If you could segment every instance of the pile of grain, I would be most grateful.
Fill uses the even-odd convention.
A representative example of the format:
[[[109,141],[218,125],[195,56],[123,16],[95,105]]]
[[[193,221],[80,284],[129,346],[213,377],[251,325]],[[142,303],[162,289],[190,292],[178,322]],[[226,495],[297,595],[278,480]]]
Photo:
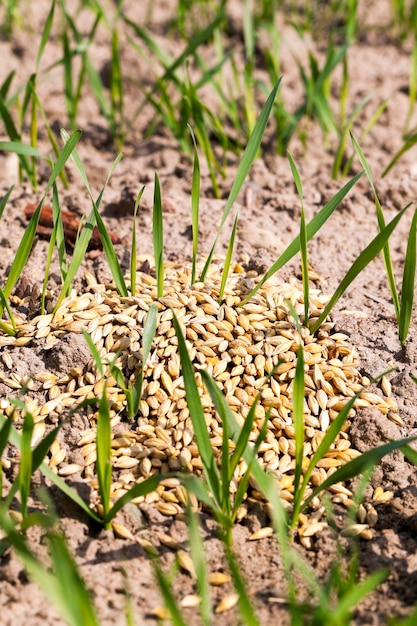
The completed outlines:
[[[306,466],[334,418],[350,398],[361,389],[365,389],[348,416],[351,420],[358,408],[373,405],[397,423],[401,422],[392,399],[366,389],[371,382],[358,371],[358,357],[344,333],[332,333],[333,325],[328,319],[313,337],[304,326],[300,335],[288,306],[289,301],[301,319],[304,311],[303,294],[298,282],[284,283],[273,277],[244,305],[240,306],[256,279],[256,274],[236,265],[229,278],[223,302],[218,302],[222,265],[215,262],[204,283],[190,284],[190,271],[182,265],[172,263],[165,268],[164,297],[157,299],[156,279],[148,273],[137,273],[137,297],[120,297],[113,285],[98,284],[91,274],[86,275],[87,287],[81,295],[71,294],[56,311],[30,320],[15,317],[19,330],[17,337],[0,335],[4,363],[13,371],[12,353],[6,347],[43,342],[45,351],[59,343],[64,334],[88,331],[104,362],[116,359],[127,383],[134,380],[142,366],[141,341],[144,320],[151,304],[158,301],[158,323],[150,355],[145,364],[143,394],[137,419],[132,424],[127,421],[124,392],[117,385],[107,366],[106,387],[110,404],[114,437],[112,442],[114,477],[112,497],[117,499],[136,483],[155,473],[180,470],[201,474],[201,462],[195,442],[184,389],[177,340],[173,324],[173,311],[179,320],[197,373],[196,377],[212,446],[217,456],[221,454],[222,424],[197,371],[203,367],[210,373],[225,396],[238,422],[242,424],[256,396],[261,393],[251,440],[256,440],[266,414],[270,410],[266,437],[259,449],[258,462],[276,477],[282,500],[289,509],[292,505],[295,458],[294,428],[292,418],[292,392],[298,348],[303,344],[305,360],[305,429],[304,462]],[[34,443],[43,436],[48,421],[53,423],[65,416],[69,409],[86,398],[101,397],[105,383],[91,359],[88,363],[77,365],[62,378],[49,371],[37,373],[30,381],[22,380],[15,374],[1,377],[3,382],[16,390],[27,384],[32,390],[38,381],[47,397],[43,405],[33,398],[27,401],[35,420]],[[56,441],[51,448],[48,463],[62,476],[78,473],[89,480],[97,499],[96,458],[96,415],[90,411],[91,426],[78,443],[84,462],[76,464],[66,463],[66,450]],[[306,496],[332,472],[359,454],[351,445],[348,420],[339,436],[313,473]],[[153,502],[162,515],[182,516],[187,495],[179,479],[171,478],[164,481],[155,493],[136,499],[137,504]],[[310,294],[310,323],[319,317],[327,299],[314,288]],[[334,502],[349,504],[352,493],[341,483],[331,487]],[[243,518],[251,501],[257,500],[267,506],[253,482],[237,518]],[[236,471],[230,490],[235,491],[246,466],[242,459]],[[312,502],[318,532],[322,510],[319,499]],[[389,382],[384,378],[382,388],[386,396],[390,395]],[[305,522],[305,543],[311,534]],[[12,409],[3,400],[4,413]],[[267,375],[279,364],[272,376]]]

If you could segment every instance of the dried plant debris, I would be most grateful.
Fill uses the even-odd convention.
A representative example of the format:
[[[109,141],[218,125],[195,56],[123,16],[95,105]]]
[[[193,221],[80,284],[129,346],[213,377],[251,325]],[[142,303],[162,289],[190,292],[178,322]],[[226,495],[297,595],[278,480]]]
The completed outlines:
[[[328,319],[313,337],[304,326],[299,334],[288,301],[301,317],[304,309],[302,288],[297,282],[284,283],[274,276],[244,305],[240,306],[257,274],[236,265],[229,277],[223,302],[218,302],[222,264],[216,260],[204,283],[191,284],[189,269],[180,264],[167,264],[165,269],[164,296],[158,300],[156,279],[151,273],[138,272],[136,297],[120,297],[113,285],[98,284],[92,274],[86,274],[87,288],[82,294],[69,296],[56,311],[28,320],[16,314],[17,336],[0,335],[0,347],[28,345],[40,340],[45,350],[52,348],[68,333],[89,332],[103,362],[114,433],[112,443],[113,465],[117,478],[112,485],[112,499],[119,498],[135,484],[155,473],[182,471],[201,474],[202,467],[186,400],[173,318],[174,312],[180,322],[196,372],[196,378],[213,449],[220,458],[222,441],[222,422],[215,412],[198,370],[204,368],[210,373],[225,396],[239,424],[243,423],[256,396],[260,393],[252,437],[255,442],[266,415],[270,411],[266,436],[259,449],[258,460],[262,467],[275,476],[285,506],[291,510],[294,490],[295,444],[292,411],[292,393],[299,342],[303,343],[305,362],[305,431],[304,458],[306,466],[337,413],[356,393],[365,388],[352,409],[342,431],[313,473],[305,497],[339,467],[360,454],[351,445],[348,427],[358,408],[372,406],[398,423],[394,399],[366,389],[371,382],[359,372],[358,356],[345,334],[333,331],[333,323]],[[72,407],[86,398],[101,397],[105,384],[92,359],[60,377],[49,371],[39,372],[24,381],[12,372],[12,358],[6,357],[8,370],[0,381],[14,390],[38,384],[47,396],[43,405],[31,398],[27,402],[36,422],[38,437],[45,421],[57,422]],[[110,372],[107,362],[115,360],[124,374],[126,384],[135,380],[142,367],[141,341],[146,314],[153,302],[158,302],[158,322],[150,354],[144,366],[143,392],[138,418],[130,424],[126,418],[125,395]],[[89,416],[91,426],[78,441],[81,462],[71,463],[57,441],[50,447],[49,466],[64,477],[80,472],[89,481],[98,506],[97,480],[94,469],[96,458],[96,415],[91,408]],[[135,504],[152,503],[165,516],[182,516],[188,497],[198,509],[196,498],[187,494],[179,479],[169,477],[152,493],[134,500]],[[312,500],[313,517],[300,516],[300,538],[309,544],[309,538],[323,528],[321,502],[316,498]],[[249,503],[257,501],[268,511],[268,504],[252,482],[246,498],[237,516],[238,520],[245,516]],[[317,319],[326,304],[326,297],[317,290],[310,290],[310,321]],[[352,493],[345,485],[339,483],[329,488],[334,502],[350,505]],[[230,489],[235,491],[247,467],[241,460]],[[381,390],[389,392],[389,386],[385,380]],[[366,528],[373,524],[366,513]],[[11,410],[3,402],[3,412]]]

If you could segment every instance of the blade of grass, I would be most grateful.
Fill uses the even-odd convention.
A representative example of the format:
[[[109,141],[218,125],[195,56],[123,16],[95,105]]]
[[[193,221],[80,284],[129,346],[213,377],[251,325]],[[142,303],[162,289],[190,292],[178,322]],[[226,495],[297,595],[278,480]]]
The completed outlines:
[[[305,391],[304,354],[303,346],[300,339],[297,354],[297,360],[295,372],[293,394],[293,404],[292,417],[294,426],[295,440],[295,461],[294,484],[294,501],[296,500],[297,494],[301,486],[301,481],[303,466],[304,438],[304,413]],[[297,323],[298,331],[300,334],[300,326],[299,321],[294,309],[291,307]]]
[[[63,479],[53,472],[51,468],[44,463],[42,461],[39,466],[40,471],[49,479],[66,495],[72,500],[93,519],[100,524],[101,520],[96,514],[85,502]],[[21,434],[17,432],[15,428],[12,426],[9,438],[10,442],[15,446],[20,448]],[[84,401],[71,410],[67,419],[71,417],[75,411],[80,410],[84,407],[89,405],[96,404],[96,399]],[[33,471],[39,468],[35,465],[38,461],[35,448],[32,460],[32,467]],[[5,416],[0,413],[0,428],[4,426],[6,420]]]
[[[111,437],[110,414],[110,409],[106,393],[106,386],[105,384],[102,396],[100,400],[97,423],[97,439],[96,443],[97,449],[97,458],[96,467],[100,497],[104,512],[104,518],[107,519],[107,515],[110,509],[110,494],[112,478],[111,453]],[[108,523],[105,523],[106,528],[110,527]]]
[[[416,435],[415,437],[409,437],[399,441],[393,441],[374,448],[361,454],[336,470],[332,475],[327,478],[317,487],[313,491],[303,503],[303,507],[306,507],[317,494],[336,483],[340,482],[344,482],[364,472],[370,467],[374,466],[379,463],[384,456],[397,449],[401,449],[413,441],[417,439]]]
[[[68,291],[71,288],[74,277],[84,259],[93,230],[96,223],[96,219],[104,191],[112,175],[115,168],[124,154],[120,153],[116,158],[108,174],[105,182],[96,201],[94,201],[88,179],[81,161],[76,150],[74,150],[71,157],[78,171],[90,197],[93,206],[92,210],[88,216],[74,248],[72,258],[63,284],[54,309],[56,311],[59,307]],[[121,272],[117,257],[113,269],[117,279]],[[69,139],[68,133],[61,128],[61,135],[66,146]],[[109,245],[109,253],[113,263],[114,258]],[[123,282],[119,284],[120,289],[123,289]],[[103,224],[103,233],[105,228]]]
[[[234,182],[227,201],[214,242],[207,259],[200,277],[200,281],[204,281],[206,275],[219,238],[225,222],[236,199],[244,182],[252,164],[258,152],[276,95],[282,79],[279,79],[270,94],[259,116],[249,139],[243,155],[239,164]]]
[[[161,192],[158,174],[155,172],[154,192],[153,211],[153,239],[155,264],[157,283],[157,297],[159,298],[163,297],[164,268],[163,255],[163,230],[162,207]]]
[[[71,136],[60,154],[57,161],[54,166],[43,196],[26,229],[20,243],[10,270],[6,284],[3,290],[5,298],[9,298],[12,291],[22,271],[25,266],[33,244],[43,203],[49,191],[66,162],[70,156],[81,136],[81,131],[77,131]]]
[[[4,212],[5,206],[6,206],[15,185],[11,185],[10,187],[3,198],[1,199],[0,204],[0,219],[1,221]],[[0,146],[0,151],[1,149],[1,144]]]
[[[152,553],[147,553],[151,558],[152,563],[159,588],[165,604],[166,609],[168,610],[170,622],[175,626],[187,626],[187,622],[184,621],[180,608],[178,606],[177,601],[171,588],[171,585],[167,576],[163,572],[158,562],[156,555]]]
[[[364,173],[360,172],[349,181],[321,210],[306,226],[306,239],[308,241],[316,234],[338,206],[343,199]],[[270,268],[251,292],[246,297],[241,304],[246,304],[250,299],[267,280],[296,255],[300,248],[300,237],[297,236]]]
[[[154,338],[157,324],[158,308],[155,302],[150,308],[146,316],[143,328],[142,343],[142,364],[140,372],[136,379],[136,380],[132,389],[132,401],[131,414],[129,414],[129,418],[133,418],[138,414],[140,402],[142,394],[143,381],[146,362],[148,358]]]
[[[254,608],[251,603],[247,587],[242,575],[240,566],[232,549],[229,545],[225,544],[225,554],[228,563],[234,586],[238,595],[239,600],[238,601],[239,609],[243,623],[249,626],[258,626],[259,622],[256,616]]]
[[[192,224],[192,263],[191,284],[194,284],[196,277],[197,249],[198,245],[199,210],[200,190],[200,166],[196,142],[194,134],[190,126],[189,127],[193,143],[193,170],[192,179],[191,202]]]
[[[51,600],[64,620],[71,626],[99,626],[90,597],[61,536],[49,532],[48,537],[54,569],[54,573],[48,570],[29,549],[23,536],[16,531],[11,520],[0,510],[0,525],[6,533],[8,542],[12,545],[25,567],[30,577],[34,579],[49,600]]]
[[[142,196],[145,190],[145,186],[143,186],[139,192],[136,198],[133,215],[132,236],[131,248],[130,271],[131,292],[132,296],[136,296],[136,271],[137,257],[136,234],[136,219],[139,206]]]
[[[376,190],[368,164],[361,148],[353,133],[350,131],[351,140],[355,151],[365,172],[371,187],[373,194],[376,208],[378,224],[380,232],[386,226],[382,209]],[[383,249],[383,256],[390,290],[393,301],[397,319],[398,320],[400,313],[400,304],[398,292],[395,281],[389,245],[389,240]]]
[[[21,441],[21,453],[18,480],[21,503],[21,510],[23,518],[27,517],[28,507],[28,501],[31,483],[32,469],[32,453],[31,442],[34,425],[34,420],[32,414],[26,411],[24,418]]]
[[[408,207],[405,207],[371,242],[359,256],[352,265],[345,276],[342,280],[320,316],[312,326],[310,332],[314,334],[330,312],[335,304],[353,281],[384,247],[399,221]]]
[[[204,556],[204,544],[201,537],[197,514],[192,510],[189,504],[186,509],[188,532],[188,538],[190,549],[190,553],[196,573],[196,581],[200,599],[201,599],[200,613],[203,623],[207,626],[211,626],[212,622],[211,602],[210,595],[210,589],[207,572],[207,565]]]
[[[417,142],[417,132],[407,136],[404,144],[398,152],[394,156],[387,166],[383,171],[380,178],[384,178],[401,157],[404,154],[414,146]]]
[[[188,408],[192,422],[194,433],[203,465],[204,474],[213,497],[219,508],[221,508],[221,486],[219,474],[207,429],[203,408],[201,403],[192,363],[191,362],[186,344],[179,322],[174,314],[173,321],[178,341],[178,346],[181,362],[181,366],[185,389]]]
[[[0,303],[3,308],[2,310],[6,309],[9,316],[11,326],[8,324],[0,321],[0,329],[7,334],[12,336],[16,336],[18,332],[17,329],[11,308],[10,307],[2,289],[0,287]]]
[[[219,303],[222,301],[230,268],[234,247],[236,233],[237,229],[238,219],[238,215],[236,214],[228,246],[223,268],[221,282],[218,299]]]
[[[304,207],[302,184],[297,167],[291,154],[287,153],[292,173],[301,204],[300,235],[300,247],[302,271],[303,294],[304,300],[304,325],[308,328],[309,312],[309,280],[308,261],[307,240],[307,236]]]
[[[417,218],[417,212],[415,210],[410,228],[408,239],[404,265],[399,320],[398,319],[399,329],[399,338],[403,348],[407,338],[413,306],[416,268],[416,240]]]

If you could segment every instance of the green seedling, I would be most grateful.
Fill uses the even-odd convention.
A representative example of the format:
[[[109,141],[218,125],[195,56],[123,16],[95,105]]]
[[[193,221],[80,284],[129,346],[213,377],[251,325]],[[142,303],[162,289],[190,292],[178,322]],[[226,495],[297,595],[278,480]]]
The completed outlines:
[[[131,295],[134,296],[136,295],[136,265],[137,261],[136,222],[136,218],[139,207],[140,201],[145,190],[144,185],[139,192],[136,199],[134,207],[133,217],[132,232],[131,252],[130,265],[130,283]]]
[[[301,207],[300,230],[300,247],[302,271],[302,277],[304,301],[304,323],[307,327],[309,318],[309,282],[308,261],[307,238],[307,234],[303,198],[302,183],[295,163],[290,153],[288,155],[290,165],[298,194],[300,198]]]
[[[238,219],[238,215],[236,215],[233,226],[226,254],[225,259],[222,275],[220,288],[219,292],[218,301],[221,302],[223,298],[225,288],[230,268],[234,246],[235,238],[237,229]]]
[[[343,199],[364,173],[360,172],[347,183],[321,210],[306,226],[306,242],[308,242],[320,229],[326,222]],[[298,235],[260,280],[255,287],[242,302],[243,305],[250,300],[250,299],[266,281],[288,263],[300,250],[300,238]]]
[[[84,258],[95,224],[97,226],[110,269],[117,288],[122,296],[127,296],[128,294],[121,267],[116,255],[112,242],[99,212],[102,197],[114,170],[124,154],[120,153],[113,163],[102,189],[96,201],[94,201],[91,189],[84,168],[77,152],[75,149],[72,155],[72,159],[78,171],[90,197],[93,206],[92,210],[88,216],[74,248],[72,258],[66,273],[54,310],[58,309],[71,287],[75,276]],[[66,145],[68,141],[68,133],[62,129],[61,131],[62,137]]]
[[[52,527],[57,521],[44,514],[36,517],[36,523],[47,529],[46,535],[52,564],[52,570],[47,569],[33,553],[29,548],[24,538],[16,529],[13,523],[4,511],[0,509],[0,525],[6,536],[5,540],[12,546],[23,563],[28,574],[39,586],[43,591],[48,599],[53,603],[64,620],[71,626],[100,626],[98,621],[93,604],[84,582],[66,545],[62,534]],[[71,594],[67,593],[70,588]]]
[[[67,272],[66,249],[63,225],[61,213],[59,205],[58,192],[56,183],[53,184],[53,200],[52,204],[53,210],[53,227],[49,242],[46,263],[43,285],[41,296],[41,314],[45,314],[45,302],[47,286],[54,249],[56,244],[62,280],[65,281]]]
[[[6,310],[9,317],[10,323],[4,322],[0,320],[0,329],[7,334],[11,336],[16,336],[18,331],[15,323],[14,316],[2,289],[0,287],[0,306],[3,307],[3,310]]]
[[[64,71],[64,87],[65,99],[70,126],[73,131],[76,129],[78,111],[83,87],[87,74],[96,76],[91,66],[91,62],[88,53],[90,47],[94,39],[97,28],[102,19],[103,15],[101,11],[97,11],[95,19],[87,37],[83,37],[82,33],[78,29],[73,19],[66,9],[66,4],[64,0],[60,0],[60,7],[67,26],[62,35],[63,53],[62,63]],[[74,79],[73,62],[76,56],[80,56],[81,64],[76,83]],[[76,46],[72,51],[71,49],[69,34],[70,32],[74,38]],[[95,90],[96,80],[92,80],[92,84],[93,92],[100,104],[100,100]]]
[[[211,626],[212,620],[210,589],[208,579],[207,565],[204,552],[204,544],[200,532],[198,516],[192,509],[188,501],[186,512],[189,535],[188,538],[190,550],[190,554],[194,567],[196,578],[196,582],[200,598],[201,598],[200,613],[204,626]]]
[[[199,217],[200,185],[201,180],[200,171],[200,166],[195,137],[190,126],[190,130],[193,143],[193,170],[192,179],[191,202],[192,228],[192,260],[191,283],[192,285],[196,280],[196,272],[197,260]]]
[[[319,317],[315,323],[310,328],[311,333],[314,334],[330,313],[334,306],[353,281],[383,249],[401,218],[408,207],[405,207],[371,242],[363,251],[355,261],[342,280]]]
[[[157,283],[157,297],[159,298],[163,297],[164,270],[163,249],[163,225],[162,204],[160,184],[158,175],[155,172],[154,189],[153,212],[153,229],[152,227],[153,236],[154,254]]]
[[[399,338],[402,346],[404,347],[408,334],[414,298],[414,291],[416,267],[416,245],[417,211],[415,211],[412,220],[409,233],[405,258],[401,294],[401,298],[398,292],[396,285],[392,263],[390,248],[388,239],[383,248],[383,256],[388,282],[392,297],[399,330]],[[378,225],[381,232],[385,227],[385,221],[382,209],[367,161],[357,141],[351,132],[351,137],[355,151],[365,171],[372,189],[377,215]]]
[[[4,299],[8,299],[25,266],[33,245],[39,220],[41,210],[44,202],[57,177],[64,167],[66,162],[72,153],[81,136],[81,131],[76,131],[68,140],[54,165],[43,195],[27,227],[17,250],[15,258],[10,269],[6,283],[3,289]],[[0,315],[3,310],[3,306],[0,306]]]
[[[111,453],[111,425],[110,408],[106,393],[106,385],[105,385],[101,396],[98,400],[97,438],[96,442],[97,450],[96,470],[98,479],[98,483],[102,509],[102,517],[101,521],[106,528],[111,528],[111,521],[120,509],[132,500],[142,495],[145,495],[156,489],[161,481],[170,474],[166,474],[154,475],[142,482],[137,484],[114,503],[111,502],[111,488],[112,476]],[[105,380],[103,364],[96,348],[89,336],[85,334],[86,339],[98,371],[103,379]],[[149,326],[147,330],[151,329],[155,313],[151,313],[149,320]],[[146,340],[149,346],[150,332]]]
[[[218,413],[222,420],[223,430],[222,450],[219,471],[218,464],[209,437],[193,368],[179,322],[174,315],[174,325],[177,336],[186,396],[197,444],[202,461],[205,484],[204,486],[192,476],[184,477],[186,486],[194,490],[198,498],[209,504],[225,533],[226,544],[231,545],[231,529],[239,507],[246,492],[250,474],[249,469],[240,483],[236,494],[231,499],[230,484],[237,466],[245,450],[249,450],[248,443],[255,417],[256,402],[252,405],[239,436],[235,442],[236,446],[232,454],[230,450],[228,412],[229,408],[218,388],[211,377],[202,369],[201,375]],[[254,447],[250,449],[251,459],[248,463],[249,468],[254,459],[260,444],[266,433],[266,421],[255,443]]]
[[[215,240],[201,274],[200,281],[204,281],[205,277],[210,266],[211,261],[225,222],[236,199],[245,180],[259,149],[275,98],[281,81],[280,79],[274,87],[267,100],[258,118],[238,167],[236,174],[220,223]]]
[[[128,418],[131,420],[138,416],[143,384],[144,371],[154,337],[157,323],[157,305],[153,304],[148,311],[143,328],[142,345],[142,366],[140,371],[133,383],[129,381],[128,385],[125,384],[124,379],[123,372],[117,367],[115,363],[109,363],[111,372],[117,383],[123,391],[126,397]],[[91,350],[91,340],[88,335],[84,333],[85,337],[88,342]]]

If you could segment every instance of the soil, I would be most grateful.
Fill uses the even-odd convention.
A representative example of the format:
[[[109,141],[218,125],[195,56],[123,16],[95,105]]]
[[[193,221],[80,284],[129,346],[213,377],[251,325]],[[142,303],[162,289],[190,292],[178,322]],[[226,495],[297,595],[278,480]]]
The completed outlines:
[[[389,23],[389,2],[360,2],[359,40],[349,49],[349,76],[348,113],[367,93],[373,95],[353,128],[358,139],[378,106],[387,99],[386,109],[360,144],[371,168],[387,223],[407,204],[417,202],[417,148],[410,149],[384,179],[380,174],[403,143],[402,135],[408,110],[408,84],[411,55],[411,42],[398,43],[380,26]],[[181,542],[187,539],[186,523],[165,517],[150,506],[142,511],[130,504],[118,519],[132,531],[135,540],[118,538],[92,524],[78,508],[53,488],[51,494],[71,551],[92,594],[101,624],[124,625],[127,592],[131,600],[135,623],[153,625],[157,620],[153,612],[162,602],[150,562],[138,539],[149,537],[157,545],[164,570],[174,563],[175,552],[157,540],[163,530]],[[134,200],[142,184],[146,186],[138,217],[140,254],[152,254],[152,204],[154,171],[159,175],[164,199],[165,258],[189,264],[191,257],[190,224],[191,164],[167,130],[159,126],[150,138],[144,138],[154,112],[146,105],[125,139],[124,157],[115,170],[103,197],[102,212],[107,228],[121,240],[115,248],[127,272]],[[417,432],[416,387],[409,376],[416,373],[416,320],[413,316],[405,348],[401,348],[395,314],[381,256],[362,272],[334,309],[335,328],[347,334],[361,357],[361,371],[371,378],[393,367],[389,378],[404,426],[397,426],[376,411],[360,411],[350,431],[355,446],[361,451]],[[398,451],[385,458],[375,470],[370,484],[394,491],[393,499],[379,509],[372,540],[341,540],[347,555],[357,544],[361,579],[382,566],[388,569],[388,578],[354,610],[353,624],[385,624],[390,616],[406,616],[417,601],[417,470]],[[234,209],[240,214],[234,259],[263,273],[299,232],[300,205],[287,158],[274,154],[272,124],[267,129],[263,155],[254,164]],[[369,184],[364,175],[309,245],[310,262],[325,293],[332,293],[354,260],[377,233],[375,206]],[[254,510],[233,530],[234,544],[262,625],[289,623],[280,559],[273,537],[249,542],[250,534],[268,522],[259,511]],[[336,140],[331,134],[326,143],[317,122],[308,121],[306,147],[296,136],[290,146],[302,178],[306,217],[310,220],[347,180],[331,179]],[[21,621],[32,626],[63,623],[43,593],[25,575],[23,565],[9,549],[0,556],[0,601],[3,625]],[[4,283],[27,222],[24,211],[27,204],[38,202],[48,179],[47,166],[39,166],[40,186],[36,192],[28,182],[18,182],[16,158],[2,153],[0,175],[1,194],[16,184],[0,223],[0,285]],[[84,89],[77,122],[83,133],[79,151],[95,197],[99,193],[117,152],[89,88]],[[35,53],[50,2],[43,0],[28,6],[30,28],[16,26],[11,39],[0,41],[0,82],[14,68],[14,87],[23,85],[35,69]],[[13,356],[14,372],[22,376],[47,368],[64,373],[76,363],[82,365],[90,357],[85,345],[72,337],[62,343],[53,355],[44,353],[41,343],[22,348],[0,348]],[[202,161],[199,253],[209,253],[236,170],[239,158],[229,154],[225,179],[219,178],[222,199],[215,199],[207,169]],[[288,108],[295,108],[303,93],[294,55],[304,48],[294,28],[281,23],[282,96]],[[63,70],[59,65],[38,79],[39,96],[54,130],[68,126],[63,89]],[[137,107],[139,95],[131,76],[147,83],[148,67],[125,40],[122,47],[122,65],[126,78],[125,106],[128,118]],[[329,530],[316,537],[311,550],[295,547],[325,581],[336,553],[336,535]],[[92,204],[72,163],[67,168],[70,187],[59,191],[62,208],[78,215],[89,213]],[[162,0],[154,2],[150,25],[162,46],[173,49],[169,26],[178,3]],[[401,284],[406,245],[414,207],[409,208],[391,237],[391,249],[397,284]],[[206,515],[201,516],[206,555],[210,571],[224,570],[225,564],[213,521]],[[48,243],[39,235],[24,272],[31,288],[42,283]],[[104,74],[110,55],[108,30],[99,27],[91,52],[93,65]],[[230,43],[237,51],[242,45],[242,2],[229,0]],[[102,282],[111,280],[104,253],[88,254],[83,265]],[[64,436],[70,459],[76,460],[76,442],[80,431],[87,426],[84,416],[78,416]],[[60,58],[61,44],[56,25],[46,46],[41,69]],[[180,571],[174,587],[179,598],[191,593],[196,588],[189,574]],[[144,24],[145,4],[131,1],[124,8],[139,23]],[[29,532],[30,543],[38,555],[46,555],[41,532]],[[281,271],[282,278],[301,277],[298,257]],[[215,617],[219,626],[239,623],[234,609]],[[321,59],[325,52],[319,33],[308,43]],[[331,104],[337,110],[341,70],[332,85]],[[233,589],[227,586],[213,588],[214,606]],[[227,223],[216,252],[225,254],[231,224]],[[88,487],[75,476],[69,482],[88,499]],[[50,152],[45,131],[40,124],[39,150]],[[198,623],[196,609],[183,609],[187,621]],[[58,270],[55,265],[50,272],[49,288],[56,287]],[[4,385],[0,385],[1,397],[17,395]],[[214,94],[206,92],[206,105],[215,107]],[[81,291],[84,285],[81,270],[74,286]],[[360,172],[360,163],[354,159],[350,175]],[[300,596],[309,592],[300,581]],[[6,367],[0,362],[0,374],[6,374]],[[90,16],[85,10],[85,30]]]

